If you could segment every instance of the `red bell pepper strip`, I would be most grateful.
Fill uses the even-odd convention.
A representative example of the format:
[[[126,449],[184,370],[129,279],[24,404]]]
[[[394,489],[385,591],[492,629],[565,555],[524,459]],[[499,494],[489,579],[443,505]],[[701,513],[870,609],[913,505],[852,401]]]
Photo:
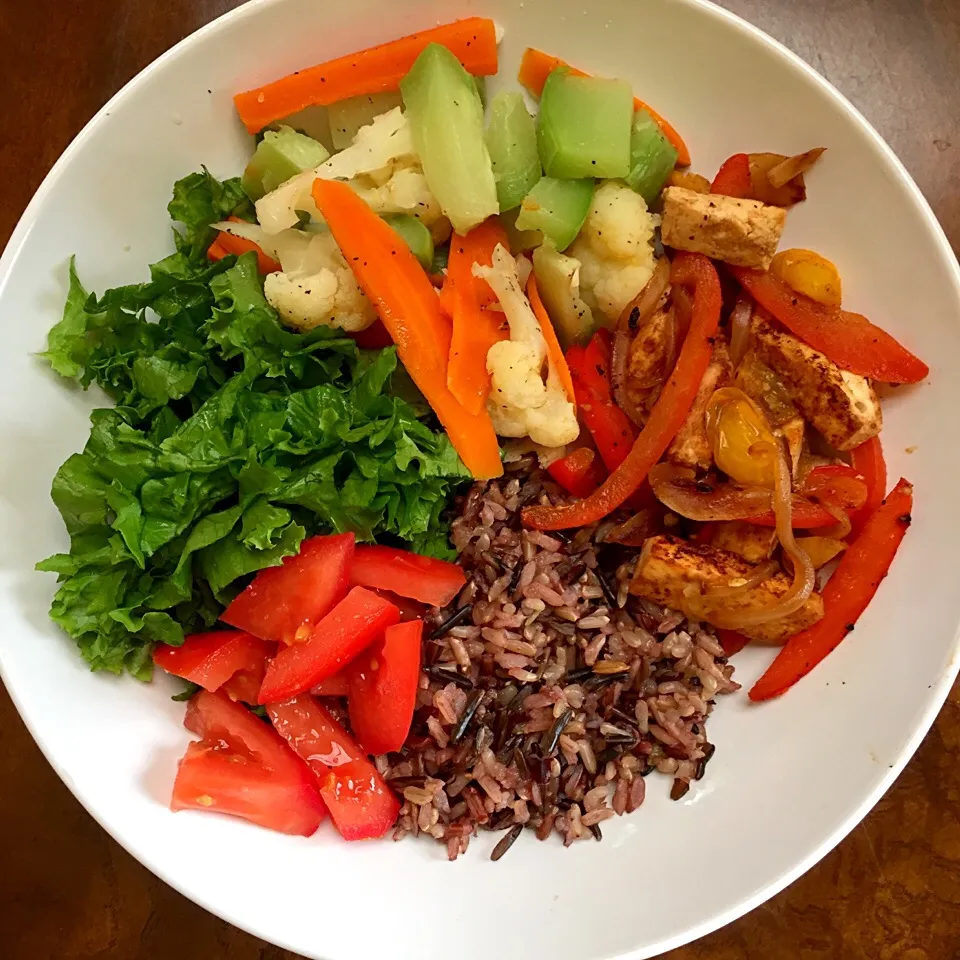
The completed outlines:
[[[796,683],[837,647],[854,628],[857,621],[872,599],[890,567],[900,544],[910,524],[913,501],[913,487],[903,478],[866,523],[861,533],[843,554],[836,570],[823,590],[825,615],[816,625],[790,638],[771,665],[750,691],[749,696],[752,701],[763,701],[780,695]]]
[[[716,635],[725,653],[728,657],[737,653],[750,643],[749,639],[745,637],[740,633],[736,631],[725,629],[716,629]]]
[[[195,809],[231,814],[284,833],[310,836],[327,813],[311,771],[273,730],[243,707],[222,695],[202,691],[192,698],[186,710],[185,727],[202,737],[202,742],[192,742],[180,762],[172,793],[171,806],[172,810]]]
[[[735,277],[757,302],[792,333],[825,355],[843,369],[876,380],[893,383],[915,383],[927,378],[929,367],[904,347],[893,337],[861,315],[818,303],[798,293],[770,273],[737,267],[729,267]]]
[[[539,97],[549,74],[558,67],[567,67],[574,76],[589,76],[582,71],[566,64],[563,60],[534,48],[529,48],[524,52],[518,76],[519,82],[535,97]],[[634,110],[646,110],[658,125],[666,138],[678,151],[677,166],[682,167],[689,166],[691,159],[689,151],[680,134],[656,111],[643,101],[634,97]]]
[[[161,644],[156,647],[153,654],[154,663],[169,673],[192,682],[211,692],[216,691],[240,671],[256,670],[274,651],[273,645],[246,632],[230,630],[195,634],[187,637],[182,645],[178,647]]]
[[[240,118],[250,134],[256,133],[264,127],[310,106],[326,106],[352,97],[397,90],[401,81],[425,47],[434,41],[446,47],[461,61],[467,71],[477,76],[497,74],[498,56],[495,24],[491,19],[472,17],[427,30],[300,70],[263,86],[234,95],[234,101]]]
[[[386,627],[399,621],[399,612],[395,606],[362,587],[354,587],[314,628],[309,639],[283,648],[269,665],[260,692],[259,703],[265,704],[287,699],[309,690],[321,682],[337,673],[376,639]]]
[[[235,236],[225,231],[221,231],[215,241],[208,247],[207,254],[208,259],[213,262],[219,261],[228,255],[234,255],[238,257],[250,252],[256,252],[259,272],[264,275],[282,270],[281,264],[268,255],[255,242],[245,238]],[[245,222],[235,216],[230,216],[229,220],[236,222]]]
[[[352,731],[368,753],[377,754],[400,751],[410,730],[417,699],[421,658],[422,620],[413,620],[388,627],[381,642],[373,645],[346,669],[349,680],[348,709]]]
[[[395,342],[400,360],[439,418],[464,463],[477,479],[487,479],[502,475],[503,470],[497,438],[488,412],[471,413],[457,399],[446,384],[451,337],[450,322],[441,309],[437,295],[427,275],[409,248],[387,222],[381,218],[344,182],[317,179],[313,187],[313,197],[362,289],[377,308],[381,319]]]
[[[605,479],[606,473],[595,452],[588,447],[582,447],[551,463],[547,470],[550,476],[568,493],[581,499],[590,495]]]
[[[854,533],[858,533],[872,514],[879,506],[883,499],[887,481],[887,470],[881,444],[879,437],[874,437],[851,451],[851,465],[864,479],[867,485],[867,497],[862,509],[855,514],[852,519]]]
[[[338,603],[346,596],[349,584],[349,570],[354,554],[354,534],[347,533],[328,536],[317,536],[304,541],[298,554],[285,558],[280,566],[261,570],[249,586],[233,600],[221,617],[225,622],[267,640],[288,644],[308,639],[315,625]]]
[[[754,194],[751,176],[749,158],[747,154],[740,153],[730,157],[722,164],[711,186],[711,193],[738,198],[753,198]]]
[[[642,484],[651,469],[661,458],[687,417],[712,354],[712,343],[718,327],[721,307],[721,289],[716,269],[707,257],[697,254],[679,253],[673,261],[671,275],[672,284],[693,287],[695,291],[691,323],[677,362],[656,403],[647,422],[626,458],[597,491],[587,498],[566,506],[541,506],[526,508],[523,512],[524,523],[537,529],[556,530],[586,525],[600,520],[626,501]]]
[[[466,577],[461,567],[455,564],[392,547],[375,545],[357,547],[350,573],[351,584],[378,590],[386,590],[437,607],[444,607],[452,601],[466,583]]]
[[[578,410],[592,437],[608,471],[613,471],[626,459],[636,438],[636,429],[626,414],[613,400],[609,379],[612,346],[608,329],[600,329],[593,337],[586,348],[572,346],[567,352],[566,359],[572,377]]]
[[[794,529],[813,529],[835,525],[838,521],[835,511],[843,511],[852,514],[863,508],[868,496],[867,482],[854,468],[844,465],[824,465],[813,469],[807,477],[800,491],[793,499],[792,525]],[[749,518],[747,522],[769,527],[777,525],[772,511],[764,515]]]
[[[400,804],[375,767],[353,739],[325,708],[309,695],[303,695],[294,699],[268,706],[267,712],[275,728],[312,770],[336,827],[346,840],[372,839],[383,836],[395,822],[400,809]]]

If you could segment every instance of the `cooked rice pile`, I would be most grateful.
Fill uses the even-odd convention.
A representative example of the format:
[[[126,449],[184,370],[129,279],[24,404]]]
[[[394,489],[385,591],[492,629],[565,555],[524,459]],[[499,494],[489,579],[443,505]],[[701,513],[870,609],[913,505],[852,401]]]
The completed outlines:
[[[394,837],[424,833],[445,844],[450,860],[463,853],[478,829],[507,830],[492,854],[498,860],[527,826],[542,840],[556,830],[567,845],[586,836],[601,839],[601,822],[638,809],[645,797],[645,776],[654,769],[673,778],[671,797],[678,800],[702,774],[714,750],[704,727],[716,696],[738,690],[717,639],[696,625],[627,594],[635,552],[601,542],[611,523],[579,530],[571,537],[522,529],[519,510],[525,505],[561,500],[561,492],[544,473],[525,462],[512,465],[501,480],[475,484],[459,505],[452,536],[469,581],[452,607],[435,615],[425,650],[418,705],[405,750],[376,761],[404,802]]]

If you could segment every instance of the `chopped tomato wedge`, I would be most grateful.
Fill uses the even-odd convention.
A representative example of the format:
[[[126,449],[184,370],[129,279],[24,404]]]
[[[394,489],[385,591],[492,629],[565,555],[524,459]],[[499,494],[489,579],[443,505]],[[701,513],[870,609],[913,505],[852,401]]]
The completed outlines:
[[[349,734],[317,700],[306,694],[293,699],[269,705],[267,711],[276,730],[307,763],[315,776],[322,796],[329,808],[335,826],[347,841],[382,837],[395,822],[401,805],[373,764]]]
[[[316,830],[326,813],[326,808],[309,769],[274,730],[243,707],[220,694],[201,691],[189,702],[184,723],[189,730],[200,735],[203,740],[190,744],[179,766],[171,801],[172,810],[193,809],[208,810],[237,816],[279,832],[309,836]]]
[[[241,672],[247,676],[256,676],[257,671],[262,672],[266,658],[273,654],[273,645],[246,632],[230,630],[196,634],[187,637],[181,646],[158,645],[153,654],[154,662],[167,672],[195,683],[209,691],[216,691]],[[241,689],[243,684],[237,684],[234,689]],[[252,701],[256,703],[256,693]]]
[[[375,640],[388,627],[399,621],[399,612],[396,606],[360,586],[353,588],[314,628],[309,639],[282,649],[269,665],[260,691],[259,702],[263,704],[284,700],[309,690],[338,672]]]
[[[304,640],[310,636],[314,626],[346,595],[349,583],[349,568],[354,552],[354,534],[347,533],[329,536],[319,536],[303,541],[299,554],[285,558],[280,566],[261,570],[250,585],[231,603],[220,619],[263,639],[290,644]]]
[[[403,596],[391,591],[368,587],[373,593],[396,606],[399,611],[401,622],[423,618],[427,611],[428,605],[407,597]]]
[[[455,564],[395,548],[375,545],[357,547],[350,573],[351,584],[392,592],[433,606],[444,607],[454,599],[466,582],[466,578],[461,568]]]
[[[326,679],[313,687],[310,692],[313,696],[322,697],[345,697],[349,694],[350,685],[347,672],[344,671]]]
[[[385,631],[383,640],[355,659],[348,669],[349,685],[348,709],[352,728],[359,741],[370,754],[381,754],[400,750],[409,732],[416,703],[420,672],[422,621],[414,620],[391,626]]]
[[[220,687],[220,691],[226,695],[232,700],[254,705],[258,704],[259,691],[266,673],[267,663],[274,650],[272,649],[270,655],[266,656],[254,666],[248,669],[238,671]]]

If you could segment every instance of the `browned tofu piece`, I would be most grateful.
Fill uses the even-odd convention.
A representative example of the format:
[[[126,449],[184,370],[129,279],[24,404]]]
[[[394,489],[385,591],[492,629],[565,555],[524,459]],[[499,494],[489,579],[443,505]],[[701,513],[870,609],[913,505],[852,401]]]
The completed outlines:
[[[743,521],[724,521],[716,524],[710,546],[736,554],[752,564],[757,564],[770,560],[777,543],[776,530]]]
[[[629,590],[635,595],[696,618],[699,612],[691,604],[684,591],[690,584],[705,592],[711,587],[727,586],[739,578],[747,579],[756,568],[737,555],[711,546],[690,543],[670,536],[656,536],[646,541],[642,562],[638,566]],[[782,643],[795,634],[813,625],[822,618],[824,610],[822,597],[814,592],[796,612],[784,618],[742,629],[743,634],[753,640],[769,643]],[[791,578],[781,572],[755,587],[725,599],[726,610],[733,614],[761,606],[765,607],[785,594],[791,586]]]
[[[674,347],[675,334],[673,307],[658,309],[642,327],[632,341],[627,360],[626,393],[637,408],[649,412],[659,395],[666,372],[666,366]]]
[[[767,269],[772,261],[786,222],[786,210],[756,201],[713,194],[704,194],[681,187],[668,187],[663,193],[662,240],[665,245],[681,250],[700,253],[737,266]]]
[[[878,435],[882,427],[882,415],[879,398],[866,378],[842,369],[817,350],[761,317],[755,317],[752,326],[752,345],[758,359],[772,369],[801,413],[835,450],[847,451]]]
[[[667,459],[676,464],[694,469],[708,470],[713,462],[712,448],[707,434],[705,414],[708,403],[714,392],[729,383],[733,376],[733,368],[726,342],[718,338],[714,344],[712,359],[705,372],[690,412],[667,451]]]

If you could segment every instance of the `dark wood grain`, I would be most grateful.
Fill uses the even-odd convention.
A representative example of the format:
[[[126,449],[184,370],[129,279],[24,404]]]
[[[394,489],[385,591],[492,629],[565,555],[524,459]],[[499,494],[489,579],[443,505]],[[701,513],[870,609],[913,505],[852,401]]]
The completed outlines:
[[[879,806],[832,855],[780,896],[724,930],[668,956],[678,960],[958,960],[960,948],[960,684],[915,758]],[[4,692],[0,692],[0,955],[7,960],[294,960],[292,955],[251,938],[202,911],[157,880],[116,845],[81,808],[43,760]],[[956,249],[960,243],[960,8],[959,0],[726,0],[726,5],[792,47],[854,102],[899,154],[934,207]],[[58,0],[0,0],[0,243],[4,242],[43,175],[91,115],[125,82],[167,47],[236,3],[227,0],[89,0],[74,6]]]

